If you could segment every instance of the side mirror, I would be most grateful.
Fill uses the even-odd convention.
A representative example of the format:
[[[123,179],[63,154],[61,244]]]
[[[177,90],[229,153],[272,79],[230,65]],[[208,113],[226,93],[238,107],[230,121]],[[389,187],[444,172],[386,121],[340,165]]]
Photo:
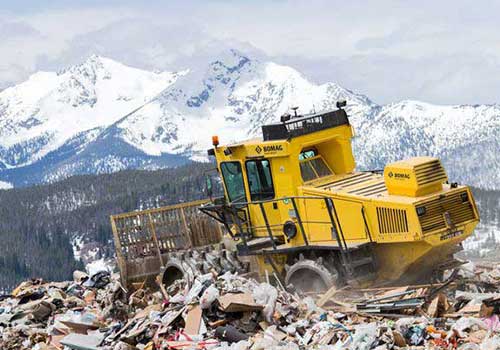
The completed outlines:
[[[211,198],[213,193],[213,189],[212,178],[208,175],[205,176],[206,184],[206,191],[207,197]]]

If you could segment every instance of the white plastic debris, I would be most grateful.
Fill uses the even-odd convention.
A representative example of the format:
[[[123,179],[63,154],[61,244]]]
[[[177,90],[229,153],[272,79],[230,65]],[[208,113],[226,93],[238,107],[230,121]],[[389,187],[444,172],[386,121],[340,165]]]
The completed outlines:
[[[320,310],[316,304],[313,298],[309,296],[308,296],[303,299],[303,302],[306,304],[308,312],[311,313]]]
[[[202,309],[206,309],[210,308],[210,307],[220,295],[219,290],[212,284],[204,291],[200,299],[200,306]]]
[[[366,324],[361,324],[356,326],[353,338],[351,343],[349,346],[349,350],[369,350],[377,339],[377,323],[374,322]]]
[[[475,272],[475,266],[473,262],[468,262],[460,266],[459,270],[459,274],[461,277],[468,278],[473,278],[475,275],[474,270]]]
[[[487,326],[485,322],[484,322],[480,319],[472,317],[461,317],[460,319],[456,321],[452,328],[453,330],[457,332],[460,337],[466,337],[467,334],[464,332],[467,330],[472,330],[487,329]]]
[[[191,303],[195,298],[199,296],[199,295],[203,289],[203,284],[200,280],[196,279],[193,284],[191,288],[185,297],[185,298],[184,302],[187,304]]]
[[[500,349],[500,337],[498,336],[493,336],[493,337],[485,339],[482,343],[480,347],[480,350],[496,350]]]
[[[253,296],[256,303],[264,306],[262,312],[267,322],[271,322],[275,307],[276,301],[278,296],[278,292],[276,288],[266,283],[261,283],[253,292]]]

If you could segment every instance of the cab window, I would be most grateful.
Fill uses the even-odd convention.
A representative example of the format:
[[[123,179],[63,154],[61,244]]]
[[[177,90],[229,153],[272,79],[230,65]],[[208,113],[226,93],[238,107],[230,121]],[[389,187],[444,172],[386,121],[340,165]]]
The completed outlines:
[[[325,162],[323,158],[319,155],[315,149],[308,149],[310,150],[305,150],[300,153],[299,158],[301,174],[303,181],[305,182],[333,174],[333,173]]]
[[[309,158],[312,158],[318,155],[316,149],[310,149],[302,151],[299,155],[299,161],[305,160]]]
[[[265,159],[263,160],[251,160],[246,162],[246,168],[249,185],[251,201],[255,201],[262,200],[273,199],[275,195],[270,167],[270,162]]]
[[[245,197],[245,192],[243,176],[241,165],[239,162],[223,162],[220,166],[229,202],[244,202],[246,198]]]

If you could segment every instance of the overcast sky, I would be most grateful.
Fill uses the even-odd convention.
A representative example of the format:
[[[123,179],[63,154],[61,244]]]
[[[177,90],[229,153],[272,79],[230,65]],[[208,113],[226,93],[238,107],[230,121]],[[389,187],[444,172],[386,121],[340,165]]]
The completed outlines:
[[[415,99],[441,104],[500,103],[500,2],[442,1],[287,1],[240,1],[109,1],[87,0],[74,1],[52,0],[10,1],[0,0],[0,88],[24,80],[35,70],[56,70],[83,60],[94,52],[141,68],[165,70],[181,69],[217,56],[218,52],[233,47],[244,51],[251,57],[291,65],[318,83],[333,81],[345,87],[368,96],[379,103],[388,103],[406,99]]]

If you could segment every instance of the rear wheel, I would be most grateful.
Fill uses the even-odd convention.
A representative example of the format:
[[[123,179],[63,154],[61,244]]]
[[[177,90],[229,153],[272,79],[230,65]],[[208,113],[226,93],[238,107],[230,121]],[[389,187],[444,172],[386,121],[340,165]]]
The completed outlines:
[[[333,268],[327,268],[323,263],[321,258],[313,260],[301,258],[295,263],[286,269],[287,271],[285,281],[287,286],[292,285],[297,290],[303,292],[317,292],[319,293],[327,291],[338,283],[338,272]]]

